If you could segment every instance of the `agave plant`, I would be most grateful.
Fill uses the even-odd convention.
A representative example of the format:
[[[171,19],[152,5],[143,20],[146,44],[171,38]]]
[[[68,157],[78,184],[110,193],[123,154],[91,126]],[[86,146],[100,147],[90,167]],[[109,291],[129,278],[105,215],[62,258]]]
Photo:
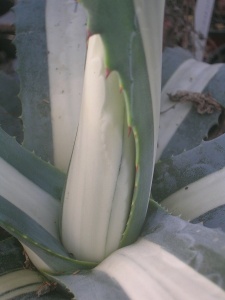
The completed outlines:
[[[20,96],[22,102],[24,133],[23,147],[0,129],[0,178],[0,194],[1,200],[0,225],[19,240],[32,262],[40,272],[23,268],[19,262],[2,273],[0,280],[0,295],[2,299],[11,299],[37,290],[43,280],[42,276],[65,287],[79,299],[150,299],[177,299],[194,297],[198,299],[224,299],[224,273],[221,267],[225,258],[224,250],[225,238],[223,233],[192,224],[170,215],[150,198],[151,186],[156,155],[160,107],[162,30],[164,1],[131,0],[117,1],[83,0],[78,4],[71,0],[26,1],[20,0],[15,8],[17,34],[16,41],[19,63],[18,70],[21,85]],[[13,237],[3,243],[6,249],[14,249],[16,258],[20,252]],[[85,14],[81,3],[88,12],[88,49],[86,54]],[[154,182],[153,194],[156,199],[160,195]],[[34,293],[26,296],[34,299]],[[38,289],[39,294],[43,293],[42,289]]]

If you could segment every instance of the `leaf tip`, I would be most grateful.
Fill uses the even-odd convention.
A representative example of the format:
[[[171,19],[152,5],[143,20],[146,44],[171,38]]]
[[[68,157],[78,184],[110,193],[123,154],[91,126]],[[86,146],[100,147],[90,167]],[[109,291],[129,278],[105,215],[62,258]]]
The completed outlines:
[[[107,79],[111,72],[112,71],[108,68],[106,68],[105,75],[105,79]]]

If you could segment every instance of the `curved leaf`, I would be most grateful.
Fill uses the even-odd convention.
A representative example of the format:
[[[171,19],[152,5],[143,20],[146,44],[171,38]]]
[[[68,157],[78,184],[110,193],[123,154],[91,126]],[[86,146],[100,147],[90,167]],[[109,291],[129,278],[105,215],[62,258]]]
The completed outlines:
[[[16,19],[16,37],[15,41],[18,55],[18,72],[21,84],[20,98],[21,98],[23,109],[22,117],[24,126],[24,146],[35,153],[44,160],[49,161],[63,171],[66,172],[68,167],[76,134],[79,116],[86,49],[86,17],[81,6],[76,4],[73,0],[57,1],[26,1],[20,0],[15,7]]]
[[[49,164],[45,162],[23,147],[17,143],[15,139],[9,136],[0,128],[0,157],[6,162],[16,169],[19,172],[40,187],[45,191],[50,194],[57,199],[61,198],[62,191],[64,187],[66,177],[64,173],[61,172]]]
[[[85,12],[82,6],[73,0],[48,0],[46,3],[45,17],[46,23],[46,31],[48,54],[48,66],[49,86],[51,113],[51,122],[53,138],[53,143],[54,165],[63,171],[67,171],[70,160],[78,125],[83,86],[84,69],[86,54],[86,17]]]
[[[225,219],[224,217],[225,205],[222,205],[212,209],[192,220],[191,223],[196,224],[201,223],[203,226],[211,228],[216,228],[222,230],[224,233],[225,231]]]
[[[25,270],[21,269],[23,270],[19,270],[3,275],[5,276],[0,276],[0,287],[1,285],[0,294],[0,298],[3,300],[17,299],[21,299],[20,297],[33,292],[36,293],[36,290],[37,292],[39,286],[43,283],[43,279],[40,274],[34,271],[29,270]]]
[[[36,154],[44,160],[53,162],[52,130],[51,125],[49,99],[50,101],[49,90],[48,65],[47,55],[48,51],[46,43],[45,22],[45,0],[35,1],[36,0],[28,1],[21,0],[15,7],[16,24],[16,37],[15,41],[17,52],[19,58],[18,63],[18,71],[21,87],[19,96],[22,102],[22,116],[24,127],[24,138],[23,145],[30,150],[36,152]]]
[[[76,299],[83,300],[91,298],[100,300],[106,299],[151,299],[149,298],[164,299],[224,299],[225,292],[214,283],[225,289],[225,273],[223,268],[225,259],[224,249],[225,243],[225,234],[198,225],[194,225],[175,217],[171,216],[155,203],[151,201],[148,218],[141,236],[137,242],[130,246],[125,247],[113,253],[95,268],[91,271],[85,272],[82,271],[72,277],[70,276],[53,276],[54,279],[74,293]]]
[[[133,134],[128,132],[126,117],[124,95],[119,90],[120,79],[118,73],[113,70],[105,79],[104,54],[104,47],[100,35],[94,35],[89,40],[84,82],[84,87],[79,126],[68,174],[63,203],[61,230],[62,241],[66,248],[83,260],[100,261],[118,248],[129,214],[134,183],[135,173],[135,147]]]
[[[106,70],[111,71],[118,71],[121,79],[121,86],[126,96],[126,107],[128,119],[128,125],[134,133],[136,148],[136,170],[137,168],[134,196],[132,202],[131,209],[126,229],[124,232],[120,245],[123,246],[133,242],[137,237],[140,231],[147,209],[154,163],[154,153],[156,142],[156,136],[153,135],[156,132],[153,115],[153,104],[151,94],[145,55],[141,36],[138,25],[135,21],[135,8],[132,0],[118,1],[96,1],[83,0],[82,2],[89,12],[88,27],[91,34],[100,33],[105,46],[106,60]],[[161,21],[159,16],[159,23]],[[148,166],[146,164],[147,160]]]
[[[71,257],[66,251],[57,237],[48,232],[46,229],[36,222],[22,211],[6,200],[2,197],[0,197],[1,202],[0,221],[0,226],[2,227],[33,251],[46,265],[46,269],[41,271],[63,274],[68,273],[72,273],[77,270],[85,268],[93,268],[96,264],[87,262],[77,261]]]
[[[224,135],[216,139],[209,142],[203,142],[200,146],[167,160],[160,162],[156,165],[152,191],[152,196],[171,212],[176,215],[180,215],[187,220],[191,220],[207,212],[208,211],[224,204],[224,199],[225,191],[223,182],[225,161],[225,140]]]
[[[206,114],[202,115],[198,113],[191,103],[177,103],[170,101],[168,94],[174,94],[178,91],[198,92],[206,94],[208,93],[219,103],[223,106],[225,106],[224,95],[223,97],[225,91],[223,82],[225,67],[223,64],[210,65],[205,63],[199,62],[189,57],[185,50],[177,48],[164,52],[162,80],[165,84],[163,85],[161,101],[160,127],[159,134],[157,158],[165,159],[191,149],[199,145],[203,139],[207,137],[209,130],[213,125],[217,124],[220,111],[216,111],[211,114]]]

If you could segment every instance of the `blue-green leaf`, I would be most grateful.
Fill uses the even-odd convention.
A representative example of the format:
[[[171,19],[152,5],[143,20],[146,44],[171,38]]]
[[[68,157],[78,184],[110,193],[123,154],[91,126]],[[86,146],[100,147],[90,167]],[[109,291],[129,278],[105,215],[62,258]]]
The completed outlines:
[[[216,139],[208,142],[203,142],[200,146],[167,160],[160,162],[156,165],[155,174],[153,182],[152,195],[158,201],[173,214],[178,215],[187,220],[191,220],[199,217],[207,212],[225,204],[224,198],[225,194],[224,182],[223,181],[225,170],[225,162],[224,158],[225,146],[224,134]]]
[[[46,229],[36,222],[22,211],[16,207],[8,201],[1,197],[0,226],[2,227],[18,239],[35,253],[39,256],[38,257],[50,268],[48,268],[42,271],[52,272],[62,274],[68,273],[72,273],[76,270],[79,270],[83,268],[90,268],[95,266],[95,263],[81,262],[77,261],[70,257],[57,237],[55,237],[50,233]]]
[[[66,175],[61,172],[49,164],[50,163],[45,162],[23,147],[17,143],[15,139],[9,136],[0,128],[0,157],[13,167],[19,172],[30,180],[37,185],[57,199],[61,198],[62,191],[64,187]]]
[[[196,92],[206,94],[210,94],[220,105],[225,106],[225,102],[224,98],[225,88],[223,81],[225,70],[224,64],[216,64],[212,65],[194,60],[186,50],[178,48],[173,49],[166,49],[163,54],[162,87],[160,125],[157,158],[165,159],[191,149],[199,145],[203,139],[208,138],[208,133],[211,127],[218,124],[218,118],[221,112],[217,110],[210,114],[199,114],[192,103],[180,103],[170,101],[168,94],[174,95],[177,91]]]
[[[225,289],[225,275],[224,268],[225,256],[224,252],[225,242],[225,236],[223,233],[206,228],[200,225],[194,225],[180,219],[181,218],[171,216],[155,203],[151,201],[151,208],[141,236],[137,242],[130,246],[117,250],[91,271],[85,272],[82,271],[73,276],[54,276],[53,278],[72,292],[78,300],[95,299],[101,300],[106,299],[148,299],[152,298],[161,299],[224,299],[225,293],[222,289]]]

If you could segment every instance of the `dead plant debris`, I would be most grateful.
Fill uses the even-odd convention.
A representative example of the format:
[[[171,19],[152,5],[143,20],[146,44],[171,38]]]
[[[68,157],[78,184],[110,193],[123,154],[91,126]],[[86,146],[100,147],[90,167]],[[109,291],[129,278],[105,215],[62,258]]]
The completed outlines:
[[[23,250],[24,258],[25,256],[24,267],[25,269],[34,270],[36,270],[35,266],[34,266],[29,258],[29,257],[25,250]]]
[[[194,92],[186,91],[178,91],[174,94],[168,94],[170,100],[174,102],[179,102],[184,103],[189,102],[193,104],[196,108],[198,113],[201,114],[211,114],[215,112],[216,111],[220,111],[222,110],[222,106],[208,93],[206,94]]]
[[[42,283],[38,288],[37,292],[37,296],[40,297],[46,294],[50,293],[50,292],[55,290],[57,286],[57,283],[55,282],[50,282],[46,281]]]

